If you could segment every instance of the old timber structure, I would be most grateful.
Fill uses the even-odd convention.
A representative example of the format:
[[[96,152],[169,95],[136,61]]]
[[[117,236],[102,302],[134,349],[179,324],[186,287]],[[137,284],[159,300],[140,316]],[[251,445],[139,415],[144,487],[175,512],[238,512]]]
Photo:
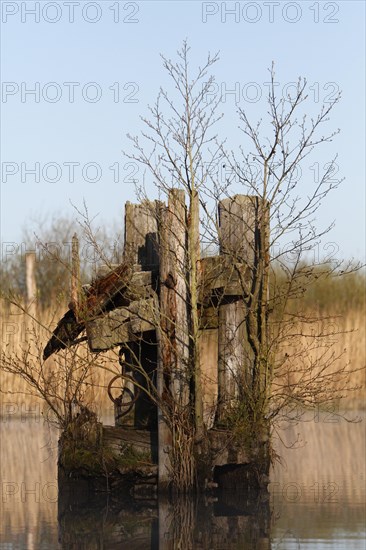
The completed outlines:
[[[191,220],[188,215],[183,190],[172,189],[166,205],[158,200],[125,205],[125,233],[123,266],[102,266],[90,288],[78,289],[77,246],[75,242],[71,312],[78,324],[72,339],[85,329],[90,351],[101,352],[116,348],[122,373],[111,380],[108,390],[115,408],[115,426],[102,426],[91,411],[82,409],[72,426],[62,434],[59,444],[59,484],[78,480],[92,482],[97,490],[119,490],[138,498],[150,498],[172,486],[177,465],[177,453],[182,452],[179,468],[185,467],[184,447],[189,441],[196,465],[196,487],[200,490],[240,489],[251,492],[267,486],[269,463],[269,429],[237,430],[233,420],[243,397],[242,386],[252,387],[253,357],[247,333],[247,312],[243,282],[250,285],[261,240],[257,197],[237,195],[223,200],[218,205],[218,231],[219,255],[199,258],[200,242],[196,242],[196,263],[192,266],[188,245]],[[193,267],[196,275],[197,332],[192,327],[192,290],[189,277]],[[192,438],[185,430],[185,438],[177,442],[184,419],[192,427]],[[196,345],[200,364],[192,362],[192,349]],[[74,343],[56,335],[62,347]],[[192,418],[198,413],[200,417],[199,429]]]

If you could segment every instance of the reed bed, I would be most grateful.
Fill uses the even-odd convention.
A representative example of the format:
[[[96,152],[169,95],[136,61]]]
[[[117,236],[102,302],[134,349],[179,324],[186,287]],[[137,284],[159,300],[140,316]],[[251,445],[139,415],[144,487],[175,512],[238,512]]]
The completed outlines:
[[[30,347],[35,361],[41,365],[43,349],[59,319],[64,315],[66,308],[48,309],[42,311],[36,315],[37,320],[30,319],[28,314],[15,309],[4,307],[1,319],[1,355],[5,354],[9,357],[21,356],[23,350]],[[71,360],[75,362],[76,367],[88,365],[88,373],[83,384],[83,402],[98,413],[112,408],[107,392],[107,386],[114,373],[119,372],[118,357],[118,350],[111,350],[107,353],[99,354],[91,353],[85,342],[72,349],[72,354],[68,351],[62,351],[50,357],[44,364],[44,369],[50,373],[57,371],[63,361]],[[31,411],[42,411],[43,404],[34,391],[30,389],[24,378],[0,370],[1,390],[0,397],[1,413],[10,416],[16,416],[16,412],[21,416],[31,415]]]
[[[285,339],[281,353],[294,358],[292,364],[283,366],[278,369],[274,383],[280,386],[296,381],[296,377],[306,363],[316,364],[328,347],[327,355],[335,357],[329,370],[338,370],[348,363],[352,373],[348,385],[358,389],[345,394],[344,405],[348,408],[361,408],[365,405],[366,389],[366,367],[365,274],[358,272],[341,278],[336,278],[320,281],[312,287],[301,302],[301,309],[316,320],[311,326],[304,321],[298,320],[289,328],[292,334],[299,334],[296,338]],[[40,359],[43,347],[46,343],[52,330],[65,312],[67,307],[60,306],[42,310],[36,315],[38,322],[31,321],[27,315],[2,303],[1,332],[1,354],[18,353],[31,343],[38,349]],[[113,408],[107,394],[107,386],[114,372],[119,372],[117,349],[101,354],[94,354],[88,351],[86,343],[78,345],[76,359],[88,363],[88,375],[85,382],[84,393],[85,402],[99,413],[106,410],[111,412]],[[36,396],[31,394],[24,380],[0,371],[1,381],[0,403],[2,403],[1,413],[13,404],[20,414],[22,408],[39,407]],[[62,351],[47,360],[45,366],[50,372],[57,370],[60,358],[68,352]],[[309,329],[315,334],[329,334],[322,340],[322,345],[317,345],[316,336],[309,338]],[[335,391],[341,382],[335,376],[332,381]]]
[[[353,309],[342,315],[318,313],[313,311],[310,316],[317,320],[311,322],[303,321],[296,321],[289,327],[288,337],[284,337],[278,356],[279,367],[275,372],[273,384],[273,392],[284,392],[290,394],[296,387],[297,382],[301,380],[311,383],[311,378],[320,384],[319,399],[326,395],[328,388],[342,396],[342,404],[348,409],[357,409],[365,407],[366,387],[366,337],[365,316],[363,311],[359,309]]]

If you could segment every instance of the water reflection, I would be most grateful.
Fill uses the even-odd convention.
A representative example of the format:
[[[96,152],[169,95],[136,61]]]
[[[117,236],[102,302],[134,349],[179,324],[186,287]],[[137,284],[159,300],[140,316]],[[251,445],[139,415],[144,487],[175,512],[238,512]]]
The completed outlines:
[[[281,435],[288,447],[301,434],[305,446],[296,450],[283,447],[277,449],[283,457],[284,466],[277,465],[271,473],[270,501],[248,502],[239,495],[229,495],[190,501],[185,499],[173,502],[160,501],[159,505],[153,502],[128,503],[102,495],[90,495],[87,489],[76,494],[57,496],[56,462],[57,458],[57,432],[49,430],[40,418],[30,416],[27,421],[3,419],[0,423],[1,507],[0,536],[0,550],[112,549],[117,548],[132,550],[187,550],[265,549],[277,550],[310,549],[359,549],[365,547],[365,436],[364,423],[350,424],[342,420],[330,423],[328,419],[291,426]]]
[[[1,497],[0,550],[45,550],[57,548],[57,470],[56,466],[57,458],[57,431],[49,428],[40,415],[29,414],[26,418],[11,419],[6,416],[0,417],[0,451]]]
[[[80,550],[89,550],[130,548],[134,550],[207,550],[216,549],[235,550],[245,548],[264,550],[270,549],[270,511],[268,499],[264,501],[258,500],[249,502],[237,495],[222,495],[218,498],[205,498],[201,499],[181,498],[171,501],[167,499],[160,499],[158,504],[153,503],[123,503],[99,497],[92,507],[86,491],[83,498],[80,497],[71,504],[69,498],[60,502],[59,513],[59,535],[62,549]]]

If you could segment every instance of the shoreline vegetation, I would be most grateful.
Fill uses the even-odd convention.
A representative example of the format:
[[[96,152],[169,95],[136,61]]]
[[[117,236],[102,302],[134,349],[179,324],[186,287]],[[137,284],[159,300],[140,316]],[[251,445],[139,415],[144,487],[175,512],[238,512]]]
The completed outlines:
[[[309,336],[305,336],[307,325],[306,317],[314,319],[311,329],[314,333],[314,340],[320,334],[328,334],[324,341],[328,351],[338,358],[333,365],[335,369],[349,362],[353,370],[350,385],[358,388],[343,397],[342,403],[333,404],[340,410],[352,410],[365,408],[366,386],[366,343],[365,310],[366,274],[364,271],[357,271],[341,277],[334,275],[319,280],[306,292],[301,300],[294,301],[294,310],[298,315],[300,308],[304,315],[304,320],[298,319],[292,328],[299,334],[297,341],[291,340],[292,350],[287,350],[285,342],[282,350],[284,354],[290,351],[293,357],[308,355],[308,361],[316,360],[316,354],[320,354],[324,348],[316,346],[312,347]],[[31,344],[40,347],[45,344],[57,321],[67,308],[67,303],[59,293],[53,302],[59,304],[53,308],[49,305],[38,309],[35,322],[27,314],[12,306],[3,298],[1,302],[1,353],[19,353]],[[118,373],[118,348],[102,354],[94,354],[88,351],[86,343],[77,346],[77,356],[90,365],[88,375],[85,379],[84,395],[86,404],[99,415],[104,410],[112,410],[112,404],[107,395],[107,387],[113,371]],[[35,395],[30,395],[24,380],[5,372],[1,372],[0,415],[19,416],[30,414],[33,409],[42,410],[43,404]],[[283,385],[285,377],[295,377],[296,365],[291,364],[285,372],[278,372],[277,383]],[[51,359],[44,365],[51,373],[56,368],[61,356],[66,356],[70,351],[62,352]],[[53,290],[57,291],[56,283]],[[328,410],[325,404],[324,411]]]

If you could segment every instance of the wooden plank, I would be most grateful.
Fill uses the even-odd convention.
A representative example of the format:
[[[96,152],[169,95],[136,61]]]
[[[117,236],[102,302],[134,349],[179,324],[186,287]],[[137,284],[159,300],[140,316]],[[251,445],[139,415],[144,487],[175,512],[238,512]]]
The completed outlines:
[[[214,305],[207,305],[209,306],[202,307],[200,311],[200,330],[203,331],[213,329],[218,329],[218,307]]]
[[[246,327],[245,326],[245,306],[242,300],[235,301],[237,302],[219,305],[218,353],[218,382],[219,386],[218,417],[220,420],[224,420],[226,415],[235,405],[239,396],[239,387],[244,383],[243,374],[246,357],[245,352]]]
[[[116,269],[117,268],[119,264],[112,264],[108,265],[102,265],[98,267],[96,275],[97,278],[101,278],[105,276]]]
[[[118,308],[106,314],[87,323],[86,328],[89,345],[92,351],[100,351],[110,349],[118,345],[133,341],[136,334],[150,331],[155,329],[153,313],[154,303],[153,298],[132,302],[128,307]]]
[[[136,301],[132,302],[128,308],[130,312],[130,329],[133,334],[142,333],[151,330],[155,330],[155,326],[154,319],[156,314],[155,311],[155,304],[153,298],[148,298],[150,299]]]
[[[156,328],[157,351],[158,355],[157,359],[157,383],[158,405],[157,415],[158,435],[158,489],[162,492],[169,488],[172,467],[170,458],[172,445],[172,434],[169,422],[169,411],[167,406],[169,401],[166,400],[168,389],[166,385],[163,356],[162,351],[162,330],[160,322]],[[156,307],[159,308],[159,303],[156,297]]]
[[[150,460],[152,463],[156,463],[157,455],[157,433],[144,430],[140,430],[128,428],[124,428],[119,426],[103,426],[103,443],[108,447],[119,452],[125,447],[129,446],[137,452],[146,454],[146,458]]]
[[[113,271],[112,271],[103,277],[95,279],[89,289],[86,301],[86,310],[85,312],[86,322],[91,319],[104,312],[105,309],[109,303],[118,296],[118,301],[120,306],[124,305],[128,305],[128,300],[124,298],[123,294],[131,278],[131,270],[127,264],[121,264]]]
[[[228,439],[228,431],[224,430],[210,429],[207,434],[210,442],[210,446],[212,453],[213,460],[212,461],[212,466],[223,466],[229,464],[247,464],[251,463],[252,459],[243,445],[232,437]]]
[[[157,289],[157,280],[156,273],[153,274],[151,271],[141,271],[141,266],[134,266],[135,271],[133,272],[128,280],[124,279],[123,284],[123,298],[125,302],[147,298],[151,295],[151,291]],[[100,267],[97,274],[97,280],[112,274],[118,269],[120,269],[120,265],[110,266],[105,265]]]
[[[154,370],[148,357],[150,352],[144,347],[143,339],[136,338],[135,335],[140,335],[146,330],[155,330],[154,320],[157,316],[152,307],[147,311],[146,300],[153,294],[151,270],[157,271],[159,264],[158,235],[158,221],[161,205],[160,201],[150,201],[146,200],[139,204],[126,203],[125,210],[124,262],[131,266],[133,274],[128,283],[124,292],[124,297],[132,302],[129,306],[131,313],[127,328],[129,336],[125,341],[130,343],[124,347],[129,358],[130,369],[129,373],[145,387],[146,382],[143,373],[147,364],[151,373],[147,375],[150,379]],[[151,406],[145,394],[141,393],[131,412],[134,416],[135,425],[139,425],[141,418],[148,417]],[[134,311],[133,301],[143,298],[136,307],[138,311]],[[133,386],[129,388],[135,393],[135,389]],[[146,277],[143,272],[150,272]]]
[[[218,382],[218,371],[217,367],[218,361],[218,329],[205,329],[200,336],[200,350],[201,372],[201,380],[203,407],[203,415],[204,423],[207,429],[210,429],[213,425],[216,413],[217,404]]]
[[[215,256],[201,259],[201,277],[200,302],[204,303],[206,299],[211,297],[213,291],[220,289],[223,295],[237,295],[239,296],[243,294],[243,281],[247,281],[250,274],[248,267],[245,263],[238,262],[234,262],[226,256]]]

